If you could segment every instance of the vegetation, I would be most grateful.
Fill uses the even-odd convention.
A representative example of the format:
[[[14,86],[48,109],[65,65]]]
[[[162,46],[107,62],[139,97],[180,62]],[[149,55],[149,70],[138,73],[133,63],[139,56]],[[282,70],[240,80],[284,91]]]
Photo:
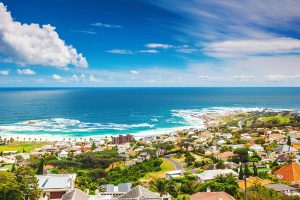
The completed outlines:
[[[28,142],[13,142],[8,144],[2,145],[0,145],[0,152],[7,151],[11,151],[24,152],[31,152],[33,149],[41,147],[45,145],[45,143]]]

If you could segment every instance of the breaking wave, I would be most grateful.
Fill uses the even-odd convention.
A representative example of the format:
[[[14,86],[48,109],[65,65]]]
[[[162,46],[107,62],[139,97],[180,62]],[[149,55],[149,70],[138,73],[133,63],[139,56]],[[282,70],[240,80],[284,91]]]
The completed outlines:
[[[37,131],[44,132],[89,132],[99,130],[116,130],[120,131],[125,130],[137,128],[152,128],[156,125],[146,123],[134,124],[126,124],[108,123],[104,124],[96,123],[88,123],[82,122],[78,120],[73,119],[57,118],[50,118],[52,119],[30,120],[16,123],[7,125],[0,125],[0,131],[11,132],[39,132]]]

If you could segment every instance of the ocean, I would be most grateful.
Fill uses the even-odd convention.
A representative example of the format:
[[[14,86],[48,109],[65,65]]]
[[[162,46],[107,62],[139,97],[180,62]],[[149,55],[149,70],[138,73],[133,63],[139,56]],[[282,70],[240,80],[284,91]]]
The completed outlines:
[[[210,111],[219,112],[232,109],[256,109],[263,108],[300,110],[300,88],[2,88],[0,91],[0,135],[6,137],[15,136],[64,137],[94,137],[119,134],[149,135],[156,134],[167,133],[180,128],[185,128],[194,127],[201,128],[203,125],[197,116]]]

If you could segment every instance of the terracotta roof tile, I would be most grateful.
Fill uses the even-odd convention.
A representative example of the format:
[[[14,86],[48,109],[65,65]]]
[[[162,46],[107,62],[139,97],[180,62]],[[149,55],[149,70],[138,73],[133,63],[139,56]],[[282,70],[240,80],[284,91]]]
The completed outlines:
[[[219,199],[226,200],[235,200],[235,198],[225,192],[198,192],[198,193],[191,195],[190,198],[192,200],[221,200]]]
[[[284,166],[280,168],[274,173],[276,177],[277,178],[281,180],[285,181],[289,183],[295,184],[296,183],[300,183],[300,165],[296,163],[291,163],[289,164]]]

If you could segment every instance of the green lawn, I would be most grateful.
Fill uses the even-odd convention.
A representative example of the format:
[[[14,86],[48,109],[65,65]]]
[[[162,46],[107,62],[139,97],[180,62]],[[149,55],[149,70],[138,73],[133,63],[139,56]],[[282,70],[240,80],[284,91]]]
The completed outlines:
[[[271,170],[272,169],[264,168],[257,168],[257,171],[260,172],[267,172]],[[253,174],[253,167],[250,167],[249,165],[249,169]],[[243,169],[244,171],[244,168]]]
[[[23,147],[25,151],[26,152],[31,152],[33,149],[44,146],[45,144],[46,143],[30,142],[14,142],[6,145],[0,146],[0,152],[3,151],[14,151],[23,152]]]
[[[290,117],[282,116],[271,116],[269,117],[265,117],[261,118],[261,121],[265,122],[269,122],[273,120],[277,120],[282,124],[289,123],[290,121]]]
[[[175,168],[173,164],[164,158],[162,158],[163,162],[161,165],[162,170],[157,172],[151,172],[146,174],[144,178],[144,179],[155,178],[163,178],[165,177],[165,173],[168,171],[176,170],[175,169]]]

